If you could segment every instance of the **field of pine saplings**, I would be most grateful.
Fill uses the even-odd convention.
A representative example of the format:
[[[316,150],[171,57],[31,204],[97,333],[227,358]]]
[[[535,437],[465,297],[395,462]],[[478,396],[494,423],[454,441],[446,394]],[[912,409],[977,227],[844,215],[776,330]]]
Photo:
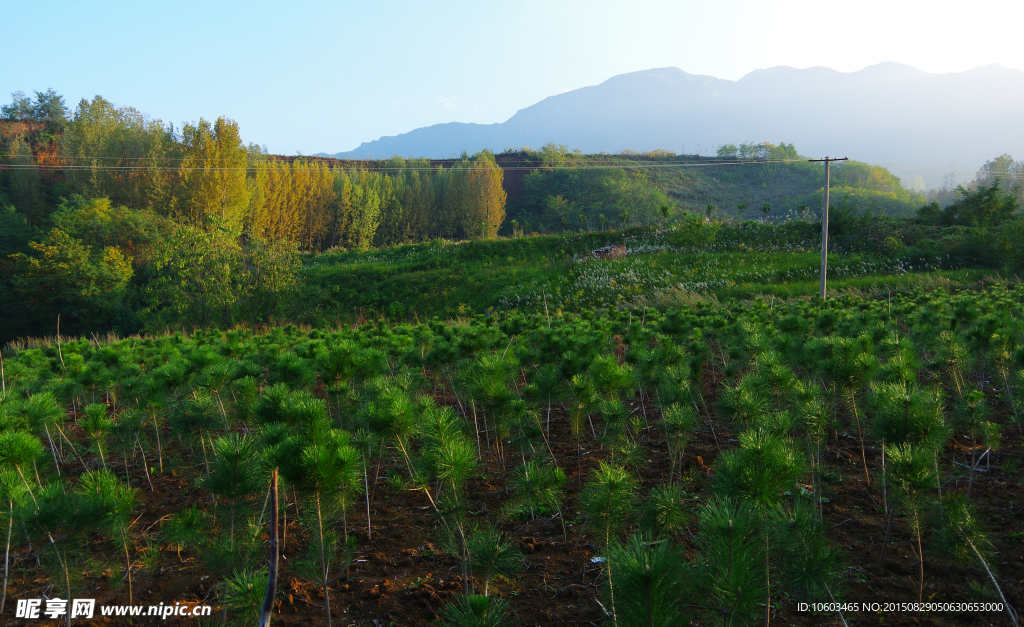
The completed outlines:
[[[267,586],[271,520],[276,520],[280,555],[272,624],[489,626],[517,625],[1016,625],[1024,596],[1024,286],[988,280],[966,290],[912,288],[889,295],[694,303],[685,309],[613,309],[575,314],[501,314],[413,324],[378,322],[328,331],[285,327],[128,338],[49,339],[5,349],[0,410],[0,537],[4,543],[2,616],[4,625],[45,623],[12,618],[15,599],[91,597],[98,605],[176,603],[213,605],[203,624],[256,625]],[[799,611],[799,603],[822,603],[818,611]],[[277,516],[270,485],[277,474]]]

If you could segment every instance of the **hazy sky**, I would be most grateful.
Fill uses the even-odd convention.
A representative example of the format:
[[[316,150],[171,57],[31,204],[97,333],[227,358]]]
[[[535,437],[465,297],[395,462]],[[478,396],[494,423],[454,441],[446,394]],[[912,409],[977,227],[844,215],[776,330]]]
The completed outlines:
[[[881,61],[903,62],[930,72],[956,72],[991,63],[1024,70],[1024,48],[1018,41],[1024,2],[796,1],[679,1],[533,0],[420,2],[359,1],[305,2],[219,1],[134,2],[3,0],[3,62],[0,66],[0,94],[55,88],[73,108],[80,98],[98,95],[174,124],[224,115],[238,120],[244,140],[266,145],[272,152],[285,154],[347,151],[366,141],[440,122],[499,122],[547,96],[601,82],[616,74],[671,65],[688,72],[735,80],[752,70],[780,65],[802,68],[819,65],[850,72]]]

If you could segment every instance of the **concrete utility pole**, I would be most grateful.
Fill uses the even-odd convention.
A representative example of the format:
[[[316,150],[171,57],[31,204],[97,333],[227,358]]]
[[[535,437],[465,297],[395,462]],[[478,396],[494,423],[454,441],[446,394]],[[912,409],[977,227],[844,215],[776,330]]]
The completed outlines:
[[[813,159],[807,161],[814,162],[825,162],[825,168],[824,205],[822,217],[822,241],[821,258],[820,281],[820,297],[824,300],[826,296],[827,259],[828,241],[829,187],[830,167],[830,163],[836,161],[846,161],[848,157],[840,158],[831,158],[827,157],[823,159]]]

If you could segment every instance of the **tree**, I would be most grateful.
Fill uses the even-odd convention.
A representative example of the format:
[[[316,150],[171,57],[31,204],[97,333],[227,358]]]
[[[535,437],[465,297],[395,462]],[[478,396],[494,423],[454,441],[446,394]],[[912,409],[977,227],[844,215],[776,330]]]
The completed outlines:
[[[22,92],[18,91],[11,94],[12,101],[10,105],[0,105],[0,116],[8,120],[27,120],[55,124],[62,124],[65,120],[68,111],[63,98],[51,88],[44,92],[35,92],[35,103]]]
[[[327,625],[331,626],[329,588],[331,564],[334,560],[338,537],[333,528],[335,519],[340,516],[343,523],[343,541],[347,541],[347,528],[346,513],[353,495],[364,487],[359,480],[362,468],[360,453],[349,444],[349,433],[331,427],[324,402],[307,394],[299,394],[290,404],[288,414],[291,424],[288,429],[298,432],[276,446],[268,455],[273,464],[279,466],[282,477],[293,487],[303,501],[304,506],[302,512],[309,530],[311,555],[305,566],[308,577],[323,587]]]
[[[664,539],[657,541],[639,534],[633,534],[623,543],[613,542],[609,548],[607,559],[610,565],[609,592],[614,591],[618,601],[615,605],[615,622],[622,627],[670,627],[689,624],[691,618],[688,603],[689,596],[687,588],[690,569],[676,546]]]
[[[55,324],[57,314],[62,314],[68,329],[82,329],[108,319],[119,307],[129,280],[132,276],[131,259],[126,257],[115,246],[92,252],[83,243],[59,229],[52,229],[44,241],[29,243],[36,255],[16,254],[11,256],[17,262],[17,270],[13,281],[16,289],[28,306],[36,308],[39,313],[53,314]]]
[[[263,320],[281,314],[287,304],[286,296],[297,282],[298,264],[296,245],[288,241],[266,241],[255,238],[243,245],[239,243],[239,231],[218,218],[211,218],[206,230],[191,226],[181,226],[155,249],[149,269],[152,278],[144,289],[145,313],[154,315],[152,325],[185,323],[197,326],[215,325],[228,326],[241,316]]]
[[[926,448],[908,444],[891,447],[887,446],[889,461],[889,473],[893,483],[898,489],[898,493],[911,512],[916,545],[916,556],[919,561],[919,589],[918,604],[923,600],[924,566],[921,539],[922,533],[920,521],[923,493],[934,485],[936,477],[933,470],[934,460],[934,452]]]
[[[23,92],[17,91],[11,93],[12,104],[0,106],[0,115],[7,120],[23,120],[32,118],[32,104],[31,99],[26,96]]]
[[[97,95],[91,100],[81,100],[58,143],[60,153],[73,159],[78,168],[66,171],[65,175],[73,190],[89,198],[108,198],[116,205],[125,205],[134,209],[149,208],[166,214],[172,211],[178,173],[180,150],[173,127],[147,118],[140,112],[130,107],[119,107]],[[149,166],[139,170],[140,163]]]
[[[940,211],[934,204],[925,206],[918,210],[918,221],[943,225],[997,226],[1006,221],[1013,218],[1019,207],[1018,202],[1019,189],[1015,187],[1011,192],[1005,193],[999,189],[999,179],[995,177],[990,185],[980,184],[973,190],[959,186],[955,189],[960,198]]]
[[[183,226],[157,250],[151,268],[153,278],[146,287],[145,294],[148,305],[145,311],[160,318],[203,326],[213,323],[228,325],[232,318],[232,309],[239,296],[241,272],[241,250],[237,241],[238,233],[221,221],[213,221],[206,230],[191,226]]]
[[[480,237],[489,238],[495,237],[505,217],[505,207],[507,196],[503,188],[503,170],[496,164],[493,154],[486,150],[474,155],[472,172],[469,182],[473,190],[473,209],[471,218],[484,226]]]
[[[186,124],[182,132],[181,143],[183,151],[183,158],[179,170],[182,185],[178,201],[178,213],[195,225],[204,225],[208,217],[216,216],[233,226],[241,228],[248,201],[246,183],[247,152],[241,141],[237,122],[220,116],[212,125],[201,117],[196,125]]]
[[[11,164],[17,167],[9,172],[8,177],[13,204],[33,224],[38,224],[42,221],[47,209],[39,170],[37,157],[33,155],[29,144],[20,137],[16,137],[10,146]]]
[[[56,93],[54,89],[50,88],[43,92],[35,91],[36,101],[32,108],[32,117],[37,121],[55,124],[64,124],[68,111],[63,96]]]

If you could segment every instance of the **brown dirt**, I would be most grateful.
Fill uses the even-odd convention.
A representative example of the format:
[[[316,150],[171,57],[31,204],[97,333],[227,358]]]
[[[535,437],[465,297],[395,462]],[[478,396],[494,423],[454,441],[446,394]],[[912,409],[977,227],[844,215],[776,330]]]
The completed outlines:
[[[330,586],[334,626],[427,626],[445,601],[463,590],[459,566],[455,559],[438,553],[428,501],[419,491],[396,492],[386,484],[387,470],[402,468],[397,457],[381,467],[372,507],[372,539],[367,538],[365,509],[355,508],[349,520],[349,531],[360,538],[349,579],[341,577]],[[884,565],[877,565],[887,520],[881,509],[881,493],[867,494],[854,430],[830,439],[826,459],[842,478],[827,490],[824,511],[835,546],[842,547],[848,577],[842,598],[849,603],[916,601],[918,565],[912,551],[912,532],[907,521],[897,517]],[[520,625],[602,625],[601,564],[591,564],[596,545],[576,520],[566,520],[566,537],[556,516],[506,523],[501,527],[524,550],[527,567],[514,581],[492,584],[492,592],[508,600]],[[1003,444],[992,461],[992,471],[976,475],[972,500],[990,532],[996,554],[992,560],[1010,604],[1024,609],[1024,478],[1019,467],[1011,473],[1003,468],[1009,460],[1024,461],[1024,443],[1017,429],[1005,424]],[[215,606],[212,623],[219,623],[220,605],[198,557],[163,545],[154,571],[137,570],[133,577],[135,604],[206,603]],[[304,553],[307,545],[292,502],[289,508],[287,542],[282,553],[282,573],[273,625],[285,626],[324,624],[322,590],[297,577],[288,563]],[[133,529],[155,539],[161,521],[189,504],[208,498],[181,470],[153,476],[154,492],[150,492],[139,465],[130,475],[143,503]],[[985,582],[983,573],[945,563],[925,544],[925,599],[936,602],[975,601],[967,583],[972,579]],[[37,567],[26,546],[19,546],[8,593],[4,625],[61,624],[54,621],[13,620],[15,600],[57,595],[43,569]],[[860,612],[846,613],[849,625],[1007,625],[1006,613],[929,614],[918,617],[912,612]],[[82,597],[96,597],[98,605],[129,602],[127,586],[114,586],[124,572],[118,547],[98,540],[89,548],[105,566],[94,569],[82,583]],[[695,492],[705,491],[719,448],[735,447],[734,434],[716,419],[714,435],[706,423],[687,450],[685,462]],[[486,454],[486,472],[468,485],[472,508],[482,522],[501,508],[502,488],[496,455]],[[578,486],[574,442],[561,409],[555,409],[552,422],[552,446],[570,479],[565,512],[575,512]],[[640,470],[643,492],[668,478],[666,447],[653,427],[645,432],[648,465]],[[776,599],[771,625],[839,625],[837,614],[797,613],[795,600]],[[947,490],[966,490],[967,474],[949,475],[956,462],[965,463],[965,441],[961,438],[948,448],[941,462]],[[582,465],[585,477],[608,453],[587,443]],[[176,449],[184,464],[202,465],[202,453]],[[133,623],[99,616],[88,624],[113,625]],[[874,449],[867,449],[873,478],[880,464]],[[690,553],[694,549],[691,535],[676,538]],[[187,619],[171,618],[133,624],[170,624]],[[438,395],[437,401],[455,405],[455,397]],[[82,469],[69,463],[62,471],[76,473]],[[708,379],[705,389],[710,396],[716,385]]]

